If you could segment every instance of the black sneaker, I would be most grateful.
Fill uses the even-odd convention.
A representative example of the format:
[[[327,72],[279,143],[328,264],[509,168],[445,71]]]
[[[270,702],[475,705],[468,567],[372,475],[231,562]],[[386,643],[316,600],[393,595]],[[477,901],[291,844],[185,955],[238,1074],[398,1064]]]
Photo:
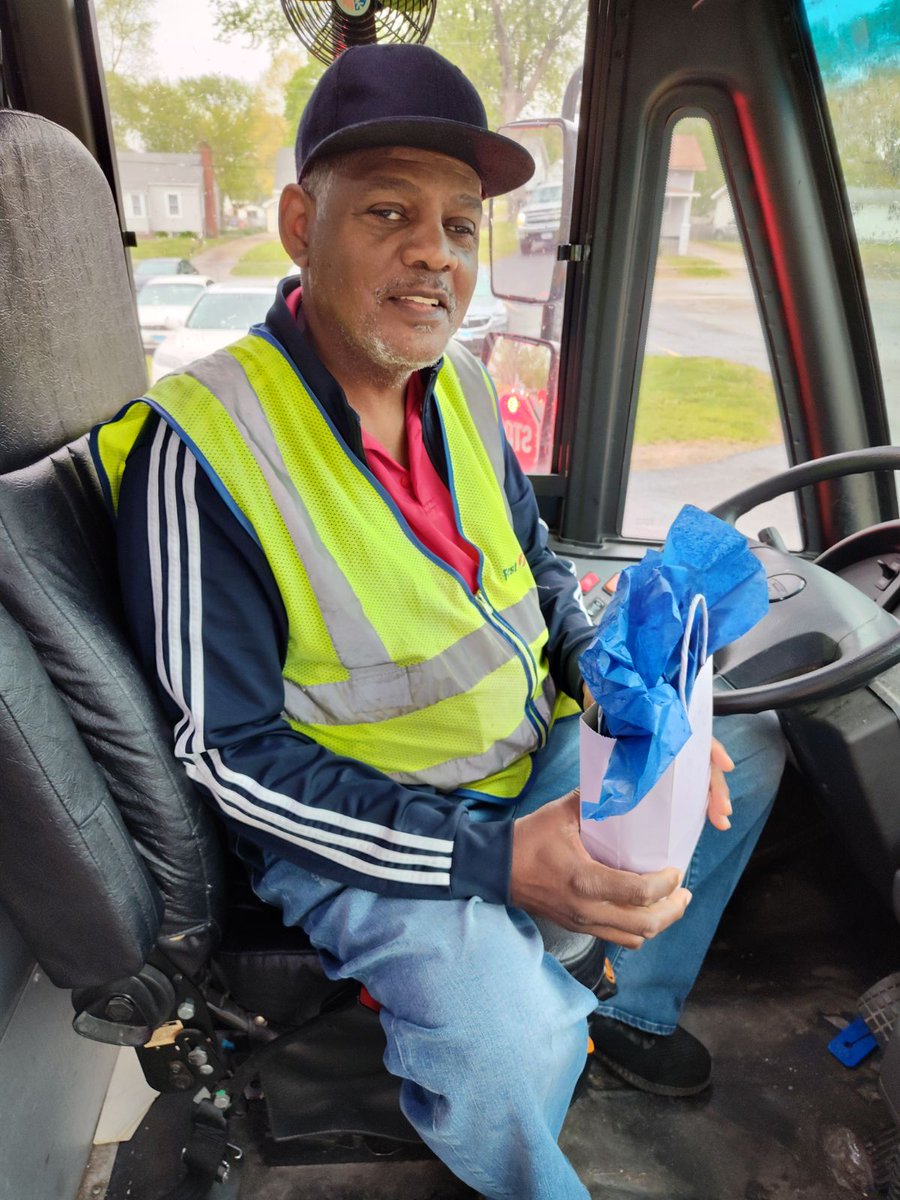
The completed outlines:
[[[635,1087],[654,1094],[677,1097],[698,1094],[710,1085],[712,1073],[712,1058],[703,1044],[679,1025],[671,1035],[654,1035],[598,1014],[591,1017],[591,1034],[595,1047],[594,1056],[610,1070]]]

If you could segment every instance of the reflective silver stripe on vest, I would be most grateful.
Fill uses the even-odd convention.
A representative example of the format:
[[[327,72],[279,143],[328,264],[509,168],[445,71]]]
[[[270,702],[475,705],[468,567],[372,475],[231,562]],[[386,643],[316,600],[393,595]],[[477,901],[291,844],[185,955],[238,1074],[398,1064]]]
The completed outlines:
[[[536,701],[536,706],[543,719],[549,724],[557,696],[557,688],[549,672],[544,680],[541,697]]]
[[[480,755],[456,758],[412,772],[396,771],[385,771],[387,775],[397,782],[415,784],[426,784],[448,791],[482,780],[511,765],[524,755],[535,751],[539,744],[539,737],[534,725],[526,716],[515,730],[507,737],[496,743]]]
[[[512,515],[505,489],[505,466],[502,443],[499,433],[499,416],[495,407],[493,394],[479,362],[465,348],[450,340],[444,353],[457,373],[465,397],[468,409],[501,487],[501,492],[508,519],[512,526]]]
[[[403,667],[388,662],[379,667],[353,671],[352,678],[341,682],[301,686],[285,679],[285,714],[290,720],[309,725],[353,725],[361,723],[361,712],[368,723],[405,715],[469,691],[491,671],[505,665],[510,659],[510,642],[492,626],[486,623],[431,659]],[[530,643],[545,629],[540,611],[530,594],[501,613]],[[543,696],[537,703],[541,711]],[[526,624],[538,627],[527,630]]]
[[[359,599],[321,541],[302,499],[293,483],[261,404],[240,362],[226,351],[218,351],[193,365],[186,372],[215,395],[232,419],[254,457],[267,483],[315,594],[319,598],[322,617],[335,648],[344,647],[361,666],[380,666],[389,662],[389,654],[362,609]]]

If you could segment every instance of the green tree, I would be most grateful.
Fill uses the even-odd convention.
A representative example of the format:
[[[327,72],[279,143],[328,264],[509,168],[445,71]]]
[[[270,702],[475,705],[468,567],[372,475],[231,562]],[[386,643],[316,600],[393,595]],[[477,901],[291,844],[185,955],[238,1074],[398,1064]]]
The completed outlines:
[[[299,119],[313,89],[325,68],[319,61],[311,59],[307,64],[296,71],[288,83],[284,95],[284,116],[287,135],[285,144],[292,144]]]
[[[152,60],[150,43],[156,24],[149,14],[150,0],[97,0],[95,9],[102,54],[106,70],[113,73],[128,69],[136,73],[144,70]]]
[[[460,66],[478,88],[494,127],[526,115],[559,115],[566,83],[582,58],[586,9],[585,0],[544,0],[540,3],[523,3],[519,0],[490,0],[479,3],[474,0],[444,0],[438,7],[430,39],[433,47]]]
[[[253,46],[265,44],[274,49],[291,41],[294,35],[277,0],[212,0],[212,7],[216,15],[216,23],[222,37],[247,36]]]
[[[199,142],[207,142],[211,148],[215,173],[221,192],[235,200],[260,200],[271,194],[274,154],[283,139],[280,118],[264,109],[255,87],[235,79],[215,74],[170,83],[159,79],[139,83],[119,75],[108,80],[117,133],[125,139],[118,144],[148,151],[169,152],[196,152]]]
[[[875,70],[869,77],[832,86],[828,93],[830,112],[846,181],[849,185],[900,188],[900,70],[895,66],[884,66]]]
[[[855,186],[893,188],[900,186],[900,13],[896,0],[887,0],[842,22],[831,21],[834,7],[823,0],[809,0],[810,29],[820,70],[826,86],[829,109],[847,183]]]

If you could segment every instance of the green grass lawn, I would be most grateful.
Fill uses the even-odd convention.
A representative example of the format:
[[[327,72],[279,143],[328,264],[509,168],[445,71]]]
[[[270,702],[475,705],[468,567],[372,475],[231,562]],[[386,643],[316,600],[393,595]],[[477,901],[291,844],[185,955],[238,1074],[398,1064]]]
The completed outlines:
[[[274,237],[272,241],[258,244],[248,249],[241,257],[232,270],[232,275],[245,276],[265,276],[282,277],[290,273],[294,266],[288,257],[278,239]]]
[[[131,258],[136,261],[149,258],[168,257],[191,258],[194,254],[218,245],[233,241],[245,235],[240,233],[229,233],[212,238],[202,239],[191,234],[177,235],[169,237],[152,237],[138,240],[138,244],[130,249]]]
[[[715,245],[717,249],[737,253],[743,254],[743,247],[740,241],[726,240],[716,240]]]
[[[750,445],[766,445],[778,441],[781,435],[776,399],[770,375],[758,369],[716,358],[649,356],[645,361],[638,405],[635,445],[657,445],[670,442],[703,441],[727,441]]]
[[[728,269],[711,260],[702,257],[673,255],[663,255],[658,258],[658,268],[663,270],[667,274],[685,277],[720,277],[729,275]]]
[[[900,242],[884,243],[860,242],[860,254],[864,270],[867,276],[874,278],[900,278]]]

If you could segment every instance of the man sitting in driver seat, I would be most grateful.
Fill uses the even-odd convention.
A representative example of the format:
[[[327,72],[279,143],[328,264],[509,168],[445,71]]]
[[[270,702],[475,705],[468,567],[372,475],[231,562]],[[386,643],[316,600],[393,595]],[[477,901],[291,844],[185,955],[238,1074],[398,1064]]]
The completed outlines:
[[[673,868],[639,877],[591,861],[579,841],[577,717],[585,697],[576,658],[593,636],[571,568],[549,551],[532,490],[504,438],[493,389],[480,364],[450,339],[462,321],[475,285],[483,200],[524,184],[534,165],[520,146],[488,131],[481,99],[458,69],[423,45],[350,48],[324,73],[302,116],[296,142],[298,182],[283,190],[280,215],[281,240],[301,274],[282,281],[266,321],[235,345],[169,377],[98,433],[98,447],[118,509],[122,584],[133,637],[173,722],[176,753],[226,822],[262,896],[307,931],[330,975],[360,980],[380,1003],[388,1069],[402,1079],[402,1109],[422,1138],[458,1176],[489,1198],[557,1200],[588,1196],[556,1141],[586,1054],[589,1015],[599,1057],[633,1085],[666,1095],[694,1094],[710,1082],[710,1055],[677,1021],[721,914],[766,818],[781,773],[782,749],[774,717],[731,717],[717,723],[735,761],[729,803],[724,749],[714,748],[710,821],[684,882]],[[606,940],[613,951],[620,993],[604,1006],[547,954],[533,917]]]

